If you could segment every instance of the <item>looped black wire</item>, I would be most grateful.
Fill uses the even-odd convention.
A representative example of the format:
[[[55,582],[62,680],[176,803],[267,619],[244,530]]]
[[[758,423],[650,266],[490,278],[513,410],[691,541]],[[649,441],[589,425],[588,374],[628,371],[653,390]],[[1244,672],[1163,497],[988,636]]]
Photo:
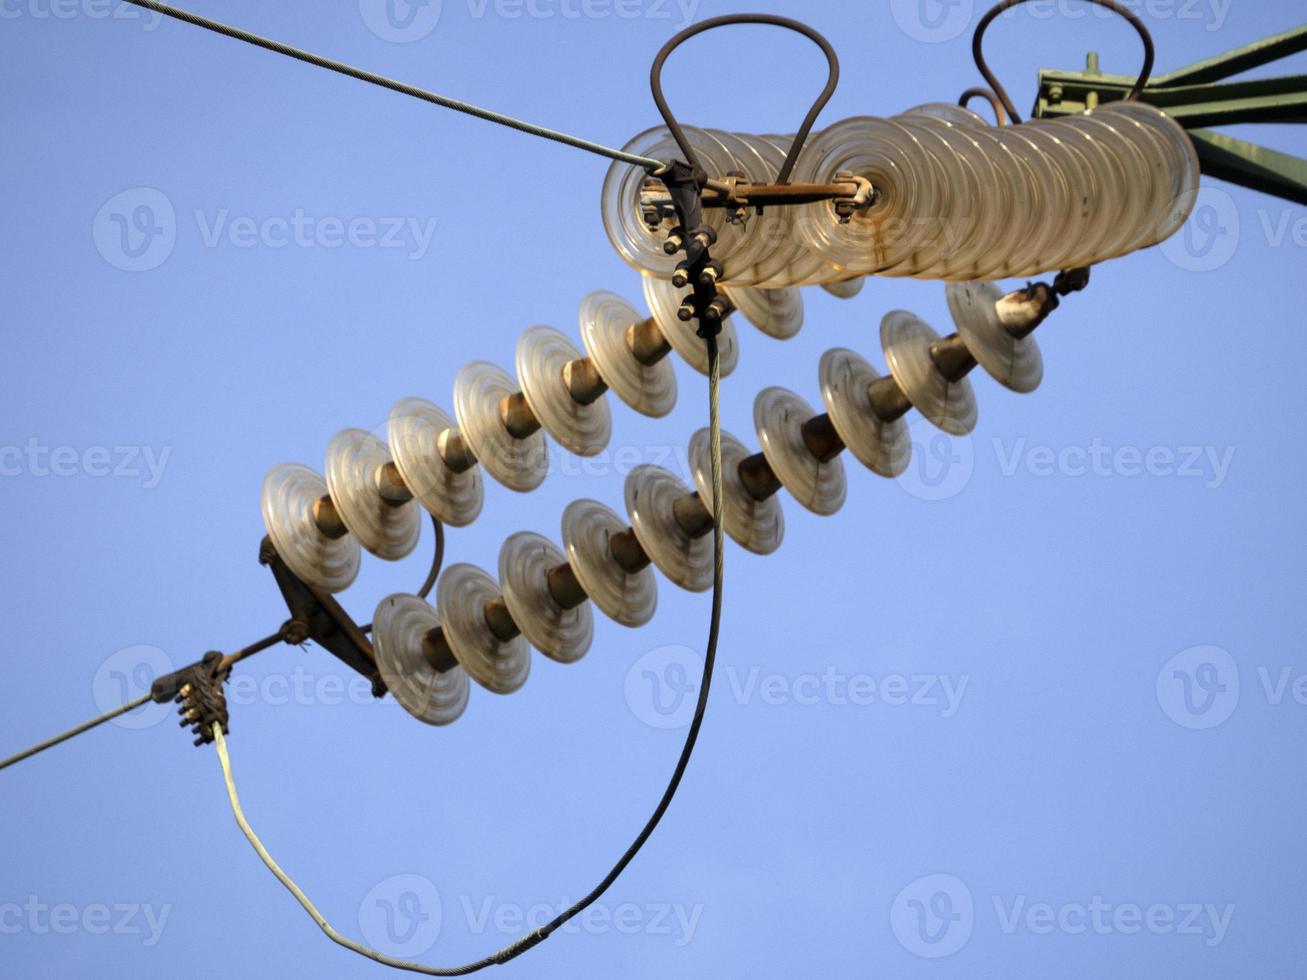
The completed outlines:
[[[972,98],[983,98],[991,107],[995,115],[997,127],[1007,125],[1007,117],[1002,104],[995,93],[990,89],[979,87],[972,87],[965,90],[960,97],[958,103],[960,107],[966,108]]]
[[[421,598],[426,599],[436,582],[442,568],[445,549],[445,543],[444,526],[435,515],[431,515],[434,537],[434,549],[432,562],[426,579],[416,594]]]
[[[996,18],[1008,9],[1027,2],[1027,0],[1003,0],[987,12],[978,24],[973,37],[972,50],[976,65],[983,77],[997,95],[1014,124],[1020,124],[1022,119],[1012,102],[1007,92],[989,67],[983,56],[982,43],[985,31]],[[1143,65],[1135,84],[1125,98],[1129,100],[1138,100],[1152,72],[1154,61],[1154,47],[1150,32],[1140,18],[1131,11],[1113,0],[1086,0],[1112,11],[1127,20],[1140,36],[1144,49]]]
[[[683,155],[686,163],[699,170],[697,158],[681,126],[668,106],[662,91],[661,72],[664,63],[673,50],[690,38],[713,28],[739,24],[756,24],[778,26],[800,33],[812,40],[821,48],[828,61],[829,73],[826,85],[803,120],[776,179],[777,184],[787,183],[802,148],[820,112],[832,96],[839,81],[839,64],[837,55],[828,40],[813,28],[794,19],[771,14],[737,14],[715,17],[690,26],[671,38],[656,55],[652,64],[650,82],[654,101]]]
[[[431,514],[435,542],[432,562],[426,579],[416,593],[419,598],[426,599],[434,586],[442,569],[445,549],[444,525],[435,516]],[[365,635],[370,634],[374,623],[370,622],[359,627],[360,631]]]

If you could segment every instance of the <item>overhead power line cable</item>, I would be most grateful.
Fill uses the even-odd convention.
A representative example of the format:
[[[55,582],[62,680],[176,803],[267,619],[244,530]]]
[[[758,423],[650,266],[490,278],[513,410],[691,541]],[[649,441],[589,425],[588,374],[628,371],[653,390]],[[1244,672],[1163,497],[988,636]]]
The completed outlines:
[[[0,761],[0,771],[15,764],[122,715],[150,701],[152,696],[147,693],[102,715],[78,725],[58,735],[32,746],[21,752]]]
[[[615,160],[629,163],[651,171],[663,168],[664,162],[613,148],[445,96],[277,41],[228,24],[153,0],[124,0],[132,5],[155,12],[161,15],[313,65],[436,105]]]

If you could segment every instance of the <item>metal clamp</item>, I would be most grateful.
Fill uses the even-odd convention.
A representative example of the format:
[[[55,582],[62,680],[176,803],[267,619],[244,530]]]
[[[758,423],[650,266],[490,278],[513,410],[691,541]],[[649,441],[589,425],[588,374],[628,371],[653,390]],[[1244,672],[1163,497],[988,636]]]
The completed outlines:
[[[231,672],[220,651],[209,651],[199,662],[155,680],[151,690],[151,699],[157,703],[175,702],[179,704],[178,714],[182,716],[180,727],[191,727],[192,734],[197,736],[193,744],[199,746],[214,741],[213,726],[220,724],[224,733],[228,732],[228,708],[222,688]]]

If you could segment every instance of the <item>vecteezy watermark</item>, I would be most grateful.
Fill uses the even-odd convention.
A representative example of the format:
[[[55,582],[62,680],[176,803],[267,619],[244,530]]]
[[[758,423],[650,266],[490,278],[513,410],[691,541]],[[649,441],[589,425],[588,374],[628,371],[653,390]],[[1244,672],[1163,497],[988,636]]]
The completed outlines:
[[[468,12],[473,19],[492,17],[500,19],[573,20],[643,20],[666,21],[675,29],[679,30],[695,20],[701,0],[466,0]]]
[[[148,446],[92,446],[80,448],[67,445],[49,446],[31,437],[24,445],[0,445],[0,477],[64,478],[83,477],[139,480],[144,489],[153,489],[160,484],[173,448],[167,445],[158,449]]]
[[[344,218],[332,216],[314,217],[298,207],[288,216],[277,215],[260,217],[242,215],[234,216],[225,208],[207,214],[199,209],[192,212],[204,247],[214,249],[225,245],[239,249],[265,248],[282,249],[289,247],[335,249],[345,247],[360,249],[401,250],[411,261],[421,260],[429,251],[437,226],[437,219],[396,216],[381,217],[363,216]]]
[[[299,207],[286,214],[260,215],[233,214],[229,208],[212,210],[195,209],[191,212],[199,244],[206,249],[353,249],[394,251],[415,262],[424,258],[429,251],[439,222],[433,217],[358,215],[354,216],[314,215]],[[182,229],[173,202],[157,188],[132,188],[114,195],[96,213],[91,233],[97,251],[112,267],[131,272],[145,272],[158,268],[172,255]]]
[[[584,456],[575,454],[552,438],[543,438],[528,451],[517,445],[512,450],[515,462],[525,461],[531,465],[544,465],[551,479],[577,479],[589,482],[599,479],[623,480],[639,467],[644,465],[657,466],[670,472],[692,488],[695,484],[695,469],[686,443],[619,441],[611,442],[594,455]],[[367,431],[384,442],[388,440],[389,420],[381,420],[367,427]]]
[[[379,882],[366,894],[359,907],[359,926],[365,941],[376,950],[392,957],[409,958],[421,955],[434,945],[441,931],[442,905],[439,891],[429,879],[415,874],[398,874]]]
[[[359,922],[363,937],[374,949],[391,956],[409,958],[422,955],[436,943],[446,918],[455,911],[462,915],[461,929],[473,935],[495,934],[507,937],[521,936],[545,925],[575,903],[565,896],[554,903],[521,904],[499,899],[492,895],[462,895],[446,905],[433,881],[418,874],[400,874],[388,878],[371,888],[359,906]],[[689,944],[693,939],[705,908],[702,903],[691,905],[669,902],[624,902],[611,905],[601,901],[591,905],[559,928],[562,933],[594,935],[616,934],[666,937],[678,948]]]
[[[667,21],[672,28],[679,30],[695,20],[701,0],[464,0],[469,19],[534,20],[642,20]],[[424,39],[434,31],[441,18],[443,7],[441,0],[359,0],[359,10],[365,25],[381,40],[396,43],[410,43]]]
[[[676,947],[683,947],[692,942],[704,910],[702,902],[691,905],[667,902],[623,902],[612,905],[597,901],[558,929],[564,933],[592,935],[620,934],[666,937]],[[511,902],[503,902],[492,896],[461,896],[459,902],[469,932],[476,934],[494,933],[506,936],[521,935],[541,927],[572,906],[575,900],[563,897],[556,903],[538,903],[527,906]]]
[[[396,43],[406,43],[420,40],[428,36],[436,27],[440,20],[442,9],[442,0],[359,0],[359,10],[365,25],[381,40]]]
[[[1242,213],[1234,197],[1221,187],[1205,186],[1186,193],[1179,206],[1192,209],[1184,226],[1160,245],[1161,251],[1172,264],[1185,271],[1209,272],[1226,266],[1237,253],[1241,244],[1251,241],[1262,247],[1275,250],[1290,248],[1307,251],[1307,217],[1300,210],[1286,206],[1278,209],[1257,207],[1250,222]]]
[[[892,931],[903,948],[920,957],[934,959],[955,955],[969,940],[974,927],[975,913],[972,893],[965,883],[954,875],[937,873],[923,876],[912,881],[898,893],[891,904],[889,918]]]
[[[1155,445],[1147,447],[1129,445],[1113,446],[1096,437],[1086,446],[1065,446],[1031,445],[1023,437],[1007,443],[995,437],[992,443],[1000,473],[1007,478],[1023,473],[1036,478],[1061,477],[1135,478],[1147,477],[1201,480],[1205,489],[1219,489],[1225,482],[1235,455],[1235,446],[1223,447],[1191,445],[1177,446]]]
[[[1001,935],[1128,936],[1140,935],[1194,937],[1210,948],[1221,944],[1229,931],[1235,909],[1233,903],[1160,903],[1112,902],[1095,893],[1086,901],[1049,902],[1032,900],[1026,895],[1006,896],[994,893],[989,900]],[[969,942],[980,915],[969,886],[955,875],[938,873],[923,875],[906,885],[890,904],[889,924],[902,948],[919,957],[934,959],[956,954]]]
[[[156,906],[146,903],[91,903],[83,905],[43,902],[36,896],[28,896],[24,902],[0,902],[0,936],[31,935],[70,935],[79,934],[141,937],[142,946],[148,948],[158,944],[173,908],[171,904]]]
[[[235,674],[229,678],[226,688],[226,697],[229,708],[259,705],[278,707],[286,705],[335,707],[341,705],[372,705],[378,703],[370,681],[360,674],[351,673],[347,676],[332,672],[315,672],[297,664],[289,672],[274,672],[258,676],[249,673]],[[393,699],[387,703],[396,704]]]
[[[889,673],[881,675],[844,671],[829,665],[820,673],[811,672],[789,675],[776,672],[764,672],[756,665],[743,672],[731,664],[724,672],[729,689],[737,704],[746,705],[755,702],[770,706],[795,705],[801,706],[866,707],[877,705],[889,707],[920,707],[933,709],[942,718],[952,718],[957,714],[970,680],[969,674],[951,675],[932,673]]]
[[[975,450],[971,436],[955,437],[945,434],[924,417],[919,417],[909,424],[908,430],[911,453],[907,467],[897,480],[898,485],[911,496],[924,501],[935,501],[949,499],[960,493],[969,484],[975,469]]]
[[[1199,730],[1215,728],[1229,719],[1239,705],[1241,696],[1241,680],[1239,668],[1232,655],[1222,647],[1211,645],[1198,645],[1183,650],[1168,659],[1157,672],[1156,689],[1158,704],[1168,719],[1185,728]],[[1307,672],[1290,665],[1258,664],[1255,671],[1258,684],[1254,690],[1268,706],[1274,708],[1289,704],[1307,708]]]
[[[993,438],[989,445],[998,474],[1003,478],[1126,479],[1153,478],[1197,481],[1205,490],[1219,490],[1228,479],[1236,452],[1236,447],[1194,444],[1114,445],[1097,436],[1084,445],[1035,444],[1023,437],[1012,440]],[[927,419],[918,418],[908,430],[913,452],[908,466],[897,482],[909,495],[928,502],[954,498],[968,486],[981,462],[989,463],[989,455],[978,457],[972,436],[952,437],[934,428]]]
[[[297,663],[288,670],[259,673],[243,670],[230,674],[224,686],[226,702],[230,712],[258,706],[277,708],[292,705],[298,707],[374,707],[381,704],[392,710],[400,707],[393,698],[377,699],[369,678],[343,668],[339,673],[332,669],[316,670]],[[92,693],[96,705],[103,714],[151,692],[153,683],[160,677],[174,672],[177,668],[166,652],[152,645],[135,645],[115,652],[100,665],[93,678]],[[114,719],[114,724],[131,729],[150,728],[173,716],[171,705],[149,702]]]
[[[890,0],[891,13],[898,27],[910,38],[926,43],[941,43],[954,40],[972,27],[977,8],[976,0]],[[1208,32],[1219,31],[1225,24],[1234,0],[1117,0],[1121,5],[1148,21],[1179,21],[1200,22]],[[1104,19],[1118,15],[1105,8],[1082,0],[1030,0],[999,15],[1005,18],[1029,17],[1034,20],[1062,19],[1078,23],[1088,17]],[[988,9],[988,1],[980,9]]]
[[[1232,259],[1238,248],[1241,230],[1241,222],[1238,208],[1232,196],[1221,188],[1203,186],[1194,191],[1185,192],[1177,206],[1191,211],[1184,225],[1159,245],[1162,253],[1173,265],[1183,270],[1194,272],[1209,272],[1223,267]]]
[[[92,693],[95,704],[102,713],[106,713],[149,693],[155,680],[176,670],[170,658],[162,649],[148,645],[134,645],[115,652],[100,665],[93,678]],[[139,707],[113,719],[112,723],[125,729],[138,730],[152,727],[171,715],[171,706],[148,701]]]
[[[176,213],[169,198],[156,188],[138,187],[120,191],[103,204],[95,216],[92,227],[93,240],[98,253],[113,267],[130,272],[146,272],[163,264],[173,252],[177,236]]]
[[[640,465],[654,465],[670,471],[686,483],[693,484],[694,476],[686,445],[642,444],[626,443],[612,444],[592,456],[577,456],[548,439],[545,450],[549,455],[549,471],[552,476],[590,480],[603,477],[624,478]]]
[[[733,664],[723,670],[726,689],[737,705],[861,707],[907,707],[931,709],[944,719],[956,716],[968,688],[969,674],[949,675],[922,672],[873,674],[845,671],[831,665],[818,672],[784,673],[764,670],[756,665],[743,669]],[[638,659],[627,671],[624,687],[626,702],[637,719],[656,729],[678,729],[689,724],[696,705],[704,664],[701,655],[687,646],[669,645],[655,648]]]
[[[633,663],[626,673],[624,691],[627,704],[638,719],[651,727],[664,730],[683,728],[689,724],[695,709],[703,668],[703,657],[692,648],[676,645],[667,645],[650,650]]]
[[[975,8],[974,0],[890,0],[891,13],[900,30],[911,39],[927,43],[940,43],[950,41],[960,36],[971,24]]]
[[[1146,21],[1183,21],[1203,24],[1206,31],[1215,32],[1224,27],[1234,0],[1117,0],[1120,5]],[[999,15],[1008,19],[1026,17],[1036,20],[1062,19],[1072,21],[1081,21],[1089,17],[1105,20],[1117,17],[1110,9],[1081,0],[1030,0]]]
[[[70,20],[80,18],[99,20],[132,21],[140,23],[145,31],[153,31],[164,18],[157,12],[118,0],[0,0],[0,20],[24,18],[35,20]]]
[[[1000,929],[1006,936],[1024,932],[1039,936],[1058,934],[1070,936],[1093,935],[1103,936],[1114,935],[1133,936],[1142,933],[1157,936],[1199,937],[1208,948],[1220,945],[1228,932],[1235,907],[1232,903],[1152,903],[1147,905],[1131,902],[1112,903],[1095,894],[1086,902],[1075,901],[1062,903],[1030,902],[1025,894],[1008,898],[995,894],[991,899]]]
[[[1233,713],[1239,701],[1239,672],[1236,664],[1229,652],[1217,646],[1199,645],[1179,652],[1163,664],[1156,677],[1156,692],[1159,705],[1168,718],[1185,728],[1202,730],[1213,728],[1225,722]]]

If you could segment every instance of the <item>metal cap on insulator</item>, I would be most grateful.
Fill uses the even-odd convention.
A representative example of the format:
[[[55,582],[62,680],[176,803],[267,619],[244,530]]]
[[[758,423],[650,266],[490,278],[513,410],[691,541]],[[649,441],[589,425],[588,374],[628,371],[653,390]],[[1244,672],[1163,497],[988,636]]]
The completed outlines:
[[[445,640],[460,664],[477,683],[496,694],[508,694],[520,689],[528,678],[531,663],[529,646],[520,634],[504,640],[495,632],[487,618],[486,606],[501,598],[498,585],[487,573],[470,564],[460,563],[449,566],[441,575],[437,585],[437,607]]]
[[[855,352],[842,348],[834,348],[823,353],[819,366],[819,379],[824,403],[835,431],[853,456],[877,474],[890,478],[899,477],[906,469],[911,455],[911,446],[906,423],[901,416],[887,421],[877,413],[871,398],[871,386],[881,378],[868,362]]]
[[[562,534],[567,560],[579,582],[596,606],[610,618],[624,626],[636,627],[648,622],[656,609],[657,599],[656,582],[651,568],[627,560],[625,568],[614,548],[614,540],[627,534],[629,529],[616,513],[597,501],[582,499],[574,501],[565,509],[562,521]]]
[[[722,520],[726,533],[741,546],[752,553],[764,555],[774,552],[782,543],[784,535],[784,517],[779,497],[772,495],[760,500],[751,494],[740,477],[740,464],[752,455],[732,434],[722,431],[721,436],[721,454],[723,491],[725,504]],[[714,509],[711,469],[711,433],[707,427],[694,432],[689,444],[689,457],[699,498],[710,511]]]
[[[978,414],[972,386],[966,376],[953,381],[943,375],[931,355],[931,346],[941,339],[938,333],[912,313],[896,309],[885,315],[881,324],[881,342],[888,366],[898,386],[918,411],[941,430],[953,435],[966,435],[974,429]]]
[[[346,429],[337,433],[328,444],[325,456],[325,475],[329,493],[341,520],[365,548],[378,557],[392,561],[404,558],[414,550],[420,538],[421,520],[419,510],[410,493],[406,502],[397,504],[386,498],[381,481],[385,468],[392,460],[387,445],[369,432],[359,429]]]
[[[787,491],[804,507],[819,515],[828,516],[837,512],[843,504],[848,492],[843,461],[836,454],[827,459],[819,458],[805,439],[804,425],[818,414],[797,394],[780,387],[769,387],[760,392],[754,401],[754,423],[766,460]]]
[[[695,493],[671,472],[658,466],[642,465],[632,470],[625,482],[624,491],[627,514],[640,545],[656,567],[674,584],[693,592],[702,592],[711,587],[713,578],[713,547],[711,535],[712,518]],[[692,524],[689,530],[678,516],[677,502],[695,504],[702,519]]]
[[[561,663],[572,663],[582,658],[590,648],[593,636],[593,614],[590,604],[584,600],[575,605],[563,605],[554,595],[549,582],[549,573],[566,562],[563,552],[555,544],[539,534],[524,531],[515,533],[506,539],[499,553],[498,570],[503,597],[510,613],[528,641],[546,656]]]
[[[669,413],[676,403],[677,389],[675,374],[670,361],[664,357],[647,362],[640,360],[627,342],[627,331],[644,322],[633,306],[615,294],[603,291],[590,293],[582,302],[579,315],[581,335],[587,351],[607,386],[631,408],[649,417],[662,417]]]
[[[563,334],[552,327],[536,325],[523,332],[516,349],[516,368],[522,391],[532,412],[546,431],[568,450],[582,456],[598,455],[607,446],[612,432],[611,412],[607,400],[601,396],[588,403],[578,402],[568,387],[564,369],[583,358],[581,351]]]
[[[513,435],[501,417],[501,403],[520,393],[512,378],[497,366],[485,361],[473,361],[464,366],[456,375],[454,387],[454,404],[460,433],[471,446],[476,458],[497,481],[514,491],[527,492],[539,486],[548,472],[548,453],[543,433],[537,431],[522,438]]]
[[[483,504],[484,490],[480,468],[474,464],[460,471],[447,463],[440,450],[440,437],[455,427],[452,419],[441,409],[427,400],[413,397],[401,399],[390,410],[387,426],[387,435],[394,461],[406,485],[422,506],[443,523],[455,527],[467,526],[479,515]]]
[[[1033,337],[1009,330],[1000,317],[997,305],[1003,298],[1001,290],[991,282],[951,282],[946,284],[947,301],[956,329],[974,358],[987,373],[1003,386],[1019,393],[1030,393],[1038,387],[1043,378],[1043,361],[1040,349]]]
[[[438,613],[424,600],[414,595],[396,594],[384,598],[378,605],[374,614],[371,635],[376,662],[383,681],[402,707],[420,721],[437,726],[450,724],[464,713],[469,697],[468,676],[461,666],[442,664],[446,669],[438,669],[425,649],[428,635],[441,627]]]
[[[326,534],[315,518],[319,503],[328,493],[326,481],[308,466],[283,462],[269,471],[262,484],[261,507],[265,526],[274,549],[290,571],[307,586],[329,593],[342,592],[356,579],[361,564],[361,549],[358,541],[352,534],[332,535]]]

